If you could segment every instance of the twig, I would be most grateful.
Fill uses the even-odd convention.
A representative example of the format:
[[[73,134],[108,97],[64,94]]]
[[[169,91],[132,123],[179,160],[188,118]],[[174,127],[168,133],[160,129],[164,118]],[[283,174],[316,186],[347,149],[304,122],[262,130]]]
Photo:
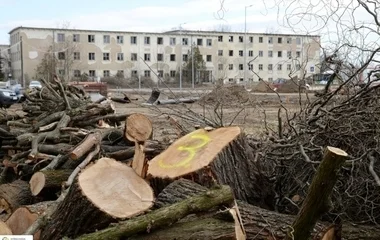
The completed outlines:
[[[368,153],[368,158],[370,159],[369,170],[372,175],[374,178],[377,185],[380,186],[380,179],[378,175],[376,173],[374,169],[374,164],[376,160],[374,156],[373,157],[373,153],[372,151],[369,155]]]

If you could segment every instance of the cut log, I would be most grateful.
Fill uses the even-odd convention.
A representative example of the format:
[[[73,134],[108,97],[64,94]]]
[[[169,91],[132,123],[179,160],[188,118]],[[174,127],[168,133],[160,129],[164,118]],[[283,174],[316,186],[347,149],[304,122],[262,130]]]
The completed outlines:
[[[4,222],[2,221],[0,221],[0,235],[12,235],[16,233],[13,233],[9,226]],[[5,239],[7,238],[2,238]]]
[[[261,174],[259,162],[252,163],[254,158],[243,133],[239,127],[226,127],[208,131],[203,129],[199,129],[179,139],[163,152],[148,162],[148,177],[157,195],[166,187],[169,182],[181,177],[191,179],[200,184],[209,187],[216,183],[229,185],[233,190],[236,198],[265,208],[269,202],[269,206],[275,195],[272,191],[270,180]]]
[[[198,100],[199,100],[199,97],[194,97],[196,98],[183,98],[175,99],[161,100],[157,101],[157,104],[160,105],[172,104],[189,103],[193,103]]]
[[[70,170],[51,170],[49,171],[44,171],[36,172],[32,177],[29,183],[30,184],[30,188],[33,196],[42,195],[47,196],[45,195],[49,195],[50,196],[44,199],[46,199],[53,200],[55,195],[58,192],[62,189],[62,182],[63,184],[67,180],[70,175],[72,171]],[[48,198],[53,197],[53,199]]]
[[[293,223],[291,232],[289,231],[288,239],[301,240],[310,238],[310,233],[316,223],[322,215],[329,210],[329,199],[335,184],[338,179],[338,175],[340,168],[344,163],[348,156],[346,152],[340,149],[332,147],[327,147],[322,161],[318,168],[318,169],[309,188],[308,194],[305,199],[294,223]]]
[[[130,168],[126,165],[109,158],[102,158],[82,171],[73,184],[64,200],[58,205],[57,209],[51,217],[51,220],[44,229],[41,236],[42,239],[60,239],[65,236],[69,237],[73,237],[107,227],[110,223],[115,222],[121,219],[129,218],[135,215],[140,214],[150,208],[153,204],[154,197],[151,187]]]
[[[154,104],[158,99],[160,95],[160,93],[159,89],[155,88],[153,88],[150,96],[146,103],[149,104]]]
[[[151,138],[153,130],[152,124],[150,120],[145,115],[136,113],[138,114],[133,114],[128,117],[125,122],[125,137],[129,140],[133,142],[135,141],[140,142],[144,142],[149,139]]]
[[[198,195],[192,197],[172,205],[155,210],[147,214],[133,218],[129,220],[116,224],[113,226],[103,230],[81,236],[76,239],[83,240],[91,239],[94,240],[104,240],[125,239],[139,233],[146,232],[147,230],[152,231],[161,227],[167,226],[172,224],[192,213],[198,213],[207,211],[212,208],[223,205],[224,206],[230,206],[234,200],[231,190],[228,186],[217,186],[219,187],[205,193]]]
[[[13,214],[7,219],[6,223],[14,234],[17,235],[21,235],[36,221],[38,217],[44,213],[48,208],[49,207],[56,204],[56,202],[54,201],[49,201],[45,202],[41,202],[36,204],[31,205],[23,206],[15,210]],[[38,240],[40,237],[40,231],[35,234],[33,239]]]
[[[144,151],[144,146],[136,141],[135,144],[135,152],[132,163],[132,167],[133,169],[140,177],[144,178],[146,177],[147,167],[148,169],[147,160]]]
[[[0,209],[3,209],[8,214],[10,214],[19,207],[23,205],[27,205],[32,203],[33,199],[32,194],[30,190],[29,185],[27,182],[21,180],[17,180],[13,182],[8,184],[4,184],[0,185]]]

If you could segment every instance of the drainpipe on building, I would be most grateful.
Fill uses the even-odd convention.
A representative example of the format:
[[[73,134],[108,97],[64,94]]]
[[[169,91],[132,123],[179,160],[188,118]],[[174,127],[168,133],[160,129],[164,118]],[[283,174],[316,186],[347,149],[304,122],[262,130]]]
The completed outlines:
[[[21,57],[20,55],[21,59],[21,82],[23,87],[25,87],[24,71],[23,66],[23,47],[22,36],[20,36],[20,50],[21,54],[20,52]]]

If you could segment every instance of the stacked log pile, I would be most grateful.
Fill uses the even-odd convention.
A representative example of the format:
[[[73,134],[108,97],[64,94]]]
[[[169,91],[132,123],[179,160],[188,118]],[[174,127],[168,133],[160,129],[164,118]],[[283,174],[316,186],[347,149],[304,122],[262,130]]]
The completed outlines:
[[[252,142],[239,127],[233,126],[210,129],[198,129],[178,139],[170,147],[152,139],[153,128],[151,120],[142,114],[116,114],[112,99],[105,98],[92,103],[86,93],[73,86],[65,86],[56,76],[54,82],[44,82],[43,88],[26,94],[27,101],[22,105],[22,112],[2,112],[0,116],[1,148],[4,153],[0,178],[0,207],[1,211],[0,234],[33,234],[35,239],[47,240],[54,239],[260,239],[306,239],[311,235],[318,239],[332,230],[334,235],[339,227],[318,220],[328,209],[329,197],[339,177],[338,173],[348,156],[343,150],[329,147],[324,148],[325,154],[319,157],[320,164],[297,217],[276,213],[272,204],[278,196],[273,186],[273,179],[267,175],[267,164],[253,151]],[[344,239],[379,239],[380,232],[376,227],[342,224],[340,228]]]

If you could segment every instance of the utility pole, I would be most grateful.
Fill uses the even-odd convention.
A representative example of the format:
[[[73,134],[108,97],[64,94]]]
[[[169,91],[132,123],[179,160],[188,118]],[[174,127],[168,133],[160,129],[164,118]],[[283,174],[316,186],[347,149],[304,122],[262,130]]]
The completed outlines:
[[[250,6],[245,6],[245,26],[244,37],[245,35],[244,40],[244,69],[243,67],[244,75],[244,81],[247,86],[247,75],[246,71],[247,67],[247,19],[246,21],[247,15],[247,9],[248,7],[252,7],[254,5],[248,5]]]
[[[187,23],[182,23],[179,25],[180,29],[180,90],[182,90],[182,62],[183,58],[182,49],[183,42],[182,41],[182,25],[186,24]]]
[[[194,90],[195,86],[195,82],[194,69],[194,56],[193,43],[193,39],[191,35],[191,49],[192,65],[192,87]]]

